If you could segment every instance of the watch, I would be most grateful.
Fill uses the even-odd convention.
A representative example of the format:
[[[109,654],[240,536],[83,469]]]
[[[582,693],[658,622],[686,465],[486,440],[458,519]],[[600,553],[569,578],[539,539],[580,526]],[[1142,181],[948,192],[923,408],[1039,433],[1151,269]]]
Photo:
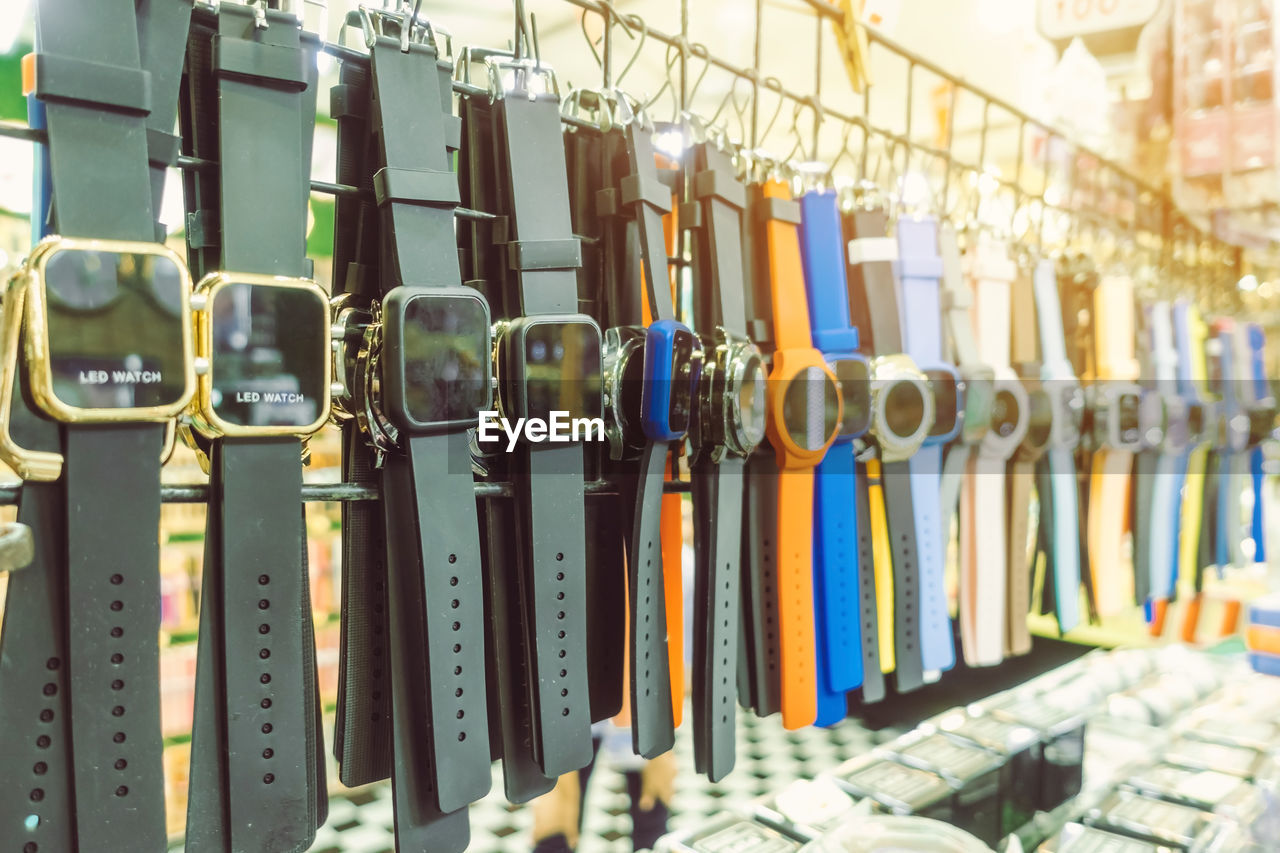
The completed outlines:
[[[695,311],[705,356],[695,401],[692,440],[694,451],[691,471],[695,542],[695,586],[693,619],[693,736],[696,767],[715,782],[732,770],[735,761],[736,685],[740,650],[742,529],[745,461],[765,437],[765,367],[760,349],[747,337],[742,246],[743,211],[746,205],[746,189],[737,181],[729,154],[707,141],[694,146],[693,208],[682,208],[682,221],[694,223]]]
[[[310,279],[305,250],[317,39],[304,36],[294,15],[226,3],[212,20],[193,29],[194,50],[183,92],[184,131],[192,151],[221,165],[185,184],[189,220],[202,226],[188,231],[192,266],[204,274],[193,295],[195,353],[201,364],[196,396],[181,432],[210,475],[193,720],[186,842],[191,850],[268,850],[309,846],[328,809],[301,491],[304,441],[328,421],[330,397],[328,296]],[[196,118],[193,103],[217,102],[216,114]],[[274,157],[303,163],[298,169],[281,169]]]
[[[1277,403],[1266,373],[1266,336],[1260,324],[1250,322],[1244,325],[1251,376],[1245,385],[1250,402],[1248,407],[1250,423],[1249,454],[1250,473],[1254,497],[1251,524],[1254,547],[1252,559],[1256,563],[1267,562],[1266,527],[1264,519],[1265,500],[1263,487],[1264,457],[1261,445],[1266,439],[1273,437],[1276,427]]]
[[[1142,795],[1132,791],[1120,790],[1113,793],[1086,814],[1085,819],[1089,825],[1187,849],[1197,846],[1212,833],[1213,817],[1195,808]]]
[[[1215,378],[1220,398],[1218,409],[1218,447],[1211,458],[1210,473],[1214,474],[1215,502],[1211,562],[1221,568],[1240,563],[1239,542],[1241,526],[1239,499],[1247,466],[1248,420],[1244,407],[1242,385],[1247,385],[1248,364],[1241,364],[1234,320],[1223,317],[1214,321],[1210,346],[1211,376]]]
[[[1098,279],[1094,292],[1094,335],[1095,382],[1089,386],[1088,400],[1092,418],[1091,443],[1092,452],[1087,537],[1094,590],[1100,617],[1112,616],[1133,603],[1133,574],[1119,570],[1133,456],[1142,448],[1141,412],[1142,388],[1136,383],[1140,369],[1134,357],[1134,302],[1132,281],[1121,273],[1105,273]]]
[[[1012,319],[1010,345],[1012,364],[1026,390],[1028,406],[1028,426],[1023,439],[1008,464],[1008,530],[1006,654],[1019,655],[1031,652],[1031,640],[1026,617],[1031,605],[1031,574],[1034,567],[1028,561],[1027,542],[1031,511],[1031,494],[1037,466],[1048,450],[1052,440],[1054,411],[1052,388],[1043,379],[1037,344],[1037,322],[1033,280],[1034,264],[1030,270],[1020,269],[1011,289],[1010,302]]]
[[[1178,353],[1175,342],[1173,308],[1170,303],[1161,301],[1143,306],[1144,407],[1157,410],[1159,425],[1143,432],[1148,447],[1139,453],[1135,465],[1133,530],[1136,592],[1144,604],[1150,603],[1152,617],[1170,595],[1173,586],[1172,573],[1180,532],[1178,473],[1185,465],[1185,454],[1190,446],[1191,415],[1187,399],[1177,391]]]
[[[155,39],[184,39],[190,11],[146,8],[140,17],[132,4],[49,0],[36,8],[35,94],[46,110],[54,234],[36,246],[5,292],[5,456],[26,480],[17,519],[33,529],[34,563],[9,580],[0,680],[7,698],[0,716],[0,750],[5,790],[0,799],[0,833],[20,846],[70,850],[87,837],[102,851],[164,850],[165,836],[158,644],[160,467],[169,421],[186,407],[195,390],[188,296],[191,281],[183,261],[162,246],[152,200],[171,155],[181,55],[170,49],[143,49]],[[163,128],[149,145],[148,127]]]
[[[928,377],[934,399],[934,422],[922,447],[907,461],[917,537],[920,581],[918,612],[922,665],[927,671],[944,671],[954,667],[955,653],[945,585],[946,539],[942,519],[949,518],[940,496],[944,446],[964,430],[966,385],[961,370],[943,360],[941,280],[943,276],[937,221],[931,216],[900,219],[895,226],[899,252],[898,269],[901,292],[905,351]]]
[[[1152,590],[1156,597],[1153,608],[1152,633],[1163,634],[1166,603],[1176,596],[1179,572],[1184,569],[1198,581],[1198,555],[1200,551],[1201,521],[1205,484],[1205,470],[1216,425],[1216,407],[1207,390],[1207,366],[1205,350],[1207,329],[1196,307],[1186,299],[1173,302],[1172,310],[1175,344],[1178,357],[1177,386],[1179,394],[1187,401],[1188,419],[1188,446],[1175,470],[1175,484],[1182,496],[1181,503],[1174,510],[1178,517],[1180,534],[1173,556],[1172,570],[1165,590]],[[1182,636],[1194,639],[1199,603],[1198,595],[1189,602],[1185,613]]]
[[[553,410],[572,420],[599,421],[602,412],[601,333],[594,319],[577,312],[576,267],[581,263],[580,244],[571,231],[562,135],[554,79],[545,62],[488,59],[497,166],[508,225],[504,249],[512,280],[507,295],[511,319],[499,324],[494,351],[498,411],[508,420],[534,418],[549,422]],[[517,508],[517,563],[526,612],[527,700],[532,716],[532,757],[549,780],[586,765],[592,759],[585,645],[585,552],[583,446],[576,442],[554,444],[520,441],[510,462]]]
[[[813,579],[814,470],[838,434],[843,416],[841,390],[834,373],[813,343],[807,302],[803,296],[804,280],[797,226],[801,223],[800,205],[792,199],[787,183],[773,178],[761,186],[760,215],[770,289],[771,315],[775,345],[766,391],[766,433],[778,461],[776,523],[757,533],[776,540],[778,632],[783,727],[793,729],[812,724],[816,717],[816,678]]]
[[[1005,245],[982,234],[968,256],[974,298],[973,319],[980,357],[995,370],[991,425],[967,464],[969,477],[962,492],[960,549],[962,553],[960,591],[961,638],[967,664],[983,667],[999,663],[1004,657],[1008,602],[1005,472],[1007,464],[1024,440],[1029,424],[1029,403],[1025,387],[1017,379],[1010,362],[1011,290],[1018,271]]]
[[[848,712],[846,693],[862,686],[864,702],[884,696],[874,631],[866,638],[861,631],[865,615],[858,604],[874,602],[874,595],[861,599],[861,573],[865,571],[874,585],[871,565],[861,566],[860,553],[869,551],[870,530],[859,526],[856,510],[859,495],[868,487],[856,463],[854,441],[866,433],[870,418],[870,362],[858,351],[858,330],[850,325],[840,214],[835,191],[814,189],[801,196],[801,252],[813,340],[839,383],[843,407],[836,438],[815,470],[813,567],[817,676],[817,725],[828,726],[843,720]],[[863,684],[870,666],[872,685]]]
[[[878,458],[867,461],[867,476],[879,478],[882,484],[868,495],[874,544],[881,552],[874,560],[879,619],[880,670],[896,672],[895,685],[899,693],[916,689],[924,684],[923,648],[919,625],[920,533],[917,528],[908,460],[926,443],[935,421],[935,397],[929,378],[904,350],[894,262],[898,253],[897,241],[885,236],[887,221],[884,209],[862,206],[844,215],[851,315],[861,334],[869,332],[872,362],[870,439]],[[877,517],[885,519],[877,532]]]

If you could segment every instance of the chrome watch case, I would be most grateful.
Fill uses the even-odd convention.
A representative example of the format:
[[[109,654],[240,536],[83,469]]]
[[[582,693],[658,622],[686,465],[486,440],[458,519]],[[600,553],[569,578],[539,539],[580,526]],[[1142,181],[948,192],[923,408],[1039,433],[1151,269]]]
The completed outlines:
[[[1012,458],[1024,441],[1030,424],[1030,404],[1027,389],[1010,368],[996,370],[990,428],[979,445],[979,453],[986,457],[1007,459]],[[1012,413],[1008,412],[1010,407],[1017,409]]]
[[[354,420],[361,434],[374,452],[375,467],[381,467],[387,454],[398,447],[399,430],[379,404],[382,348],[381,309],[379,303],[362,299],[350,294],[342,294],[330,300],[333,322],[331,332],[332,374],[335,379],[330,418],[337,423]]]
[[[1086,397],[1092,420],[1089,438],[1091,449],[1130,452],[1138,452],[1143,449],[1142,426],[1142,407],[1143,389],[1135,383],[1127,382],[1105,381],[1089,386]]]
[[[748,457],[765,438],[765,368],[763,356],[758,346],[747,338],[718,327],[712,336],[704,336],[702,376],[697,392],[696,413],[696,429],[690,431],[695,438],[695,450],[718,464],[727,454]]]
[[[1013,461],[1032,463],[1038,460],[1052,445],[1053,432],[1055,413],[1052,393],[1046,388],[1041,380],[1034,378],[1023,378],[1022,382],[1027,392],[1027,428],[1023,439],[1014,454]]]
[[[871,401],[871,422],[869,433],[878,448],[878,456],[882,462],[906,461],[923,446],[933,425],[935,414],[935,401],[933,391],[927,375],[905,353],[877,357],[872,360]],[[902,413],[892,410],[901,388],[914,388],[919,398],[918,419],[912,411],[906,424],[900,420]]]
[[[968,446],[975,446],[980,443],[990,428],[991,413],[994,400],[994,390],[995,372],[990,366],[983,364],[968,364],[958,366],[963,392],[964,406],[958,417],[960,421],[959,443]]]
[[[644,368],[645,329],[641,326],[624,326],[605,329],[602,352],[605,434],[608,441],[611,460],[621,460],[634,457],[643,449],[646,439],[639,417]]]

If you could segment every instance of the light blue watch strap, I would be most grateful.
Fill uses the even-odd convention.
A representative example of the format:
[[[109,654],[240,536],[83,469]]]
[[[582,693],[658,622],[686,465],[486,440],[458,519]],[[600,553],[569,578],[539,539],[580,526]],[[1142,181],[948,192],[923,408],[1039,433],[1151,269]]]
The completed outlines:
[[[1176,473],[1180,468],[1185,472],[1183,454],[1156,452],[1150,494],[1151,501],[1146,552],[1147,560],[1148,593],[1150,598],[1163,598],[1172,587],[1172,573],[1175,553],[1179,550],[1181,519],[1179,508],[1180,487],[1176,480]],[[1176,388],[1179,361],[1175,338],[1172,309],[1168,302],[1156,302],[1145,307],[1151,367],[1156,390],[1164,394]]]
[[[1256,447],[1250,453],[1250,470],[1254,498],[1252,514],[1252,536],[1255,546],[1253,561],[1259,563],[1266,563],[1265,528],[1263,498],[1263,469],[1264,455],[1261,447]],[[1271,395],[1265,367],[1265,335],[1260,325],[1256,323],[1248,323],[1247,330],[1250,350],[1254,398],[1259,401],[1268,399]]]
[[[927,443],[908,462],[920,565],[920,625],[923,667],[927,670],[948,670],[955,665],[955,650],[945,591],[945,533],[942,529],[943,509],[941,491],[943,449],[941,443]],[[938,250],[937,221],[930,216],[916,219],[902,219],[897,224],[900,282],[904,320],[903,329],[905,351],[924,371],[943,362],[941,289],[942,263]]]
[[[1046,453],[1049,467],[1053,525],[1054,593],[1059,629],[1063,634],[1079,624],[1079,594],[1081,580],[1078,482],[1073,451],[1057,447]],[[1033,277],[1033,283],[1042,352],[1042,379],[1050,386],[1073,376],[1066,348],[1061,305],[1054,263],[1046,259],[1037,264]]]
[[[1232,562],[1232,539],[1239,536],[1240,530],[1239,505],[1239,486],[1237,457],[1241,455],[1228,449],[1218,455],[1218,488],[1216,506],[1217,527],[1214,548],[1215,561],[1220,573]],[[1235,384],[1237,373],[1232,329],[1217,332],[1216,336],[1220,345],[1221,383],[1224,410],[1233,417],[1240,410]]]
[[[848,715],[845,694],[863,682],[862,639],[858,613],[859,573],[855,503],[856,470],[852,437],[837,438],[815,470],[813,558],[817,681],[817,726],[833,725]],[[814,342],[827,358],[854,355],[860,342],[857,329],[851,327],[841,221],[835,192],[814,190],[801,196],[800,247]]]
[[[1172,304],[1175,347],[1178,355],[1176,372],[1178,393],[1189,401],[1198,402],[1200,397],[1192,376],[1192,348],[1189,321],[1189,301],[1180,298]],[[1173,550],[1168,589],[1152,588],[1153,596],[1174,599],[1181,566],[1181,546],[1180,542]],[[1173,475],[1174,494],[1181,495],[1186,485],[1192,446],[1178,456]],[[1182,516],[1181,501],[1178,500],[1172,510],[1174,523],[1180,527]]]

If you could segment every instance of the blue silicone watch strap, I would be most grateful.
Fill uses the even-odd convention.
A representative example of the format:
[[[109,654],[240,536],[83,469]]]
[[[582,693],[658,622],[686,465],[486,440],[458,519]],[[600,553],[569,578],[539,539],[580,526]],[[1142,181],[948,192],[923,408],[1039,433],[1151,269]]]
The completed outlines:
[[[844,241],[837,199],[834,191],[813,191],[804,194],[800,199],[802,221],[800,229],[801,253],[814,346],[826,355],[855,352],[859,347],[859,333],[851,324],[844,255]]]
[[[942,529],[941,482],[943,459],[942,439],[932,439],[908,461],[921,573],[920,614],[922,661],[926,670],[948,670],[955,665],[955,652],[945,593],[945,534]],[[932,217],[900,220],[897,226],[900,280],[904,321],[903,332],[906,353],[924,370],[942,363],[942,311],[940,286],[942,263],[938,250],[937,222]]]
[[[1250,471],[1254,498],[1251,523],[1252,536],[1255,546],[1253,560],[1257,563],[1266,563],[1265,533],[1263,497],[1263,469],[1264,455],[1261,447],[1256,447],[1250,453]],[[1271,396],[1265,370],[1265,336],[1261,326],[1255,323],[1249,323],[1247,328],[1251,355],[1251,373],[1253,384],[1253,397],[1258,400],[1265,400]]]
[[[817,680],[817,725],[826,726],[839,722],[848,714],[845,694],[863,682],[862,639],[858,616],[858,562],[855,499],[856,468],[852,441],[837,439],[815,470],[813,559]],[[850,326],[840,215],[835,193],[810,191],[800,198],[802,220],[799,234],[804,277],[815,345],[828,357],[853,355],[858,346],[858,331]]]
[[[1233,516],[1238,515],[1238,509],[1233,513],[1232,464],[1236,454],[1228,449],[1218,455],[1218,486],[1215,509],[1217,521],[1216,534],[1214,542],[1214,561],[1220,572],[1231,563],[1230,539],[1234,535],[1238,535],[1238,525],[1232,525]],[[1222,381],[1221,386],[1224,411],[1231,417],[1237,413],[1239,405],[1234,381],[1236,373],[1231,329],[1218,332],[1217,338],[1221,346],[1220,360]],[[1236,504],[1239,497],[1238,491],[1235,495]]]

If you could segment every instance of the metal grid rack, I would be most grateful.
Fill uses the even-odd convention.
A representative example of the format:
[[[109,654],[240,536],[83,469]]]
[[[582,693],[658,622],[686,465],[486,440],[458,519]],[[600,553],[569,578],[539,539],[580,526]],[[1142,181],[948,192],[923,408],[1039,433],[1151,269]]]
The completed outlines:
[[[901,130],[872,123],[872,85],[863,88],[860,113],[839,110],[822,100],[824,25],[843,21],[843,10],[825,0],[797,0],[815,19],[814,77],[811,91],[803,93],[786,86],[762,67],[765,26],[765,0],[754,0],[753,65],[746,67],[731,63],[689,37],[690,0],[680,0],[680,29],[673,34],[657,28],[637,15],[619,13],[612,0],[564,0],[601,20],[601,51],[588,40],[588,47],[598,56],[604,88],[618,84],[650,40],[664,49],[667,79],[650,104],[669,91],[677,117],[693,106],[693,96],[710,68],[730,75],[734,83],[709,120],[714,123],[730,103],[740,125],[740,146],[754,152],[774,127],[785,102],[793,105],[793,136],[800,142],[799,118],[807,110],[811,117],[810,152],[798,144],[794,149],[818,158],[822,123],[831,122],[841,128],[841,149],[830,162],[832,174],[843,158],[856,164],[858,178],[866,179],[873,145],[889,156],[891,169],[896,169],[899,151],[904,157],[903,173],[913,153],[943,165],[941,210],[950,210],[954,174],[983,175],[1010,194],[1017,205],[1038,204],[1037,239],[1043,241],[1044,211],[1056,211],[1091,229],[1126,234],[1143,234],[1166,266],[1179,266],[1189,279],[1205,285],[1239,269],[1241,253],[1200,228],[1174,208],[1168,188],[1153,186],[1125,167],[1069,139],[1067,135],[868,27],[866,33],[871,49],[885,51],[906,65],[906,93]],[[950,119],[943,147],[918,140],[913,122],[915,81],[925,73],[947,84]],[[1016,166],[1012,178],[992,174],[986,161],[994,114],[1010,116],[1018,128]],[[977,161],[961,158],[954,149],[954,117],[960,92],[981,103]],[[358,501],[379,499],[376,486],[340,482],[303,485],[303,501]],[[1057,200],[1046,197],[1050,179],[1050,153],[1053,149],[1070,151],[1069,193]],[[1027,130],[1036,129],[1046,139],[1040,184],[1035,187],[1027,165]],[[165,485],[162,495],[164,502],[197,503],[207,500],[207,485]],[[618,76],[614,78],[617,28],[642,39]],[[42,144],[47,140],[43,130],[0,121],[0,135]],[[368,55],[344,44],[324,42],[320,49],[342,62],[368,63]],[[313,193],[360,197],[368,192],[348,184],[312,180]],[[481,482],[476,484],[476,496],[491,499],[512,497],[511,484]],[[174,164],[181,170],[216,169],[216,161],[181,155]],[[18,502],[21,483],[0,483],[0,506]],[[456,79],[452,87],[458,95],[488,97],[487,89]],[[562,115],[563,122],[580,130],[599,131],[600,127],[575,115]],[[606,480],[586,483],[586,494],[613,494],[617,488]],[[463,219],[493,219],[493,213],[458,207],[456,214]],[[761,108],[761,93],[771,93],[779,102],[767,120]],[[192,20],[211,19],[215,8],[197,2]],[[862,148],[856,157],[848,149],[854,131],[861,133]],[[666,482],[666,492],[688,492],[688,482]],[[738,83],[749,85],[749,102],[737,103]],[[523,19],[523,0],[515,0],[516,16]]]

